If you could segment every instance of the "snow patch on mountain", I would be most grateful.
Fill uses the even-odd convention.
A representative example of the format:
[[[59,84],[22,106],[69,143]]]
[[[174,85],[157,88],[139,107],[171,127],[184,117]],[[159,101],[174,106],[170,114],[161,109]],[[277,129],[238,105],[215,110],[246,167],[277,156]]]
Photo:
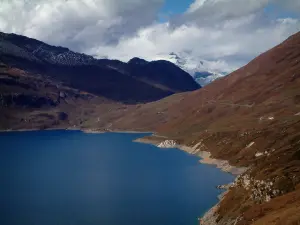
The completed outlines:
[[[197,57],[196,58],[191,56],[191,54],[185,52],[177,53],[171,52],[173,53],[171,53],[167,55],[160,55],[155,59],[162,59],[170,61],[178,66],[182,69],[189,73],[201,86],[204,86],[219,78],[220,78],[230,73],[234,69],[230,69],[227,63],[224,61],[218,60],[220,61],[210,61],[201,59]]]
[[[79,65],[92,65],[97,63],[97,60],[90,56],[84,54],[78,53],[73,52],[67,49],[67,50],[60,52],[56,52],[52,51],[49,49],[44,49],[43,47],[39,47],[33,52],[31,53],[37,57],[43,57],[43,59],[49,63],[53,64],[66,65],[70,66]]]
[[[0,54],[4,55],[8,55],[25,59],[32,61],[41,62],[39,63],[45,62],[58,65],[66,65],[70,66],[81,65],[93,65],[97,64],[98,60],[90,56],[85,54],[73,52],[68,49],[68,48],[53,46],[44,43],[37,40],[18,35],[12,34],[6,34],[0,32]]]
[[[227,73],[223,72],[224,73],[219,73],[207,71],[202,71],[204,72],[195,72],[193,76],[196,81],[202,86],[204,86],[212,82],[217,79],[218,79],[227,75]]]

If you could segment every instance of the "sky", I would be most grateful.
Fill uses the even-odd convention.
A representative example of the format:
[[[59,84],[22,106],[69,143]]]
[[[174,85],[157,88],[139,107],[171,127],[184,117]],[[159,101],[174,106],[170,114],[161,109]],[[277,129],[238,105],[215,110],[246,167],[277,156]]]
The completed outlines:
[[[219,71],[229,72],[247,63],[261,53],[273,47],[300,30],[300,0],[50,0],[0,0],[0,30],[9,33],[15,33],[38,39],[50,44],[67,47],[72,50],[92,55],[98,58],[106,57],[126,61],[134,57],[140,57],[147,60],[168,59],[170,53],[174,52],[198,60],[203,60]]]
[[[160,14],[158,16],[158,21],[161,22],[166,22],[173,16],[179,15],[185,12],[188,7],[192,4],[194,0],[165,0],[160,10]]]

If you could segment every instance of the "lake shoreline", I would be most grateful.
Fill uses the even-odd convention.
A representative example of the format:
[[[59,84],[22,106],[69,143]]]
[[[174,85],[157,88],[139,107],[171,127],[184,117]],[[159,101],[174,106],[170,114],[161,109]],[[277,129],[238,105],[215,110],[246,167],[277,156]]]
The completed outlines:
[[[42,131],[79,131],[88,134],[94,134],[113,133],[120,133],[139,134],[151,134],[154,132],[150,131],[134,131],[116,130],[102,130],[86,129],[74,128],[70,127],[72,128],[54,128],[40,129],[36,128],[30,129],[5,129],[1,130],[0,128],[0,132],[23,132]]]
[[[213,158],[208,151],[203,151],[197,150],[199,143],[193,147],[188,146],[184,145],[179,145],[169,146],[172,148],[176,148],[183,151],[201,158],[199,162],[203,164],[212,165],[219,169],[236,177],[240,175],[245,172],[249,168],[242,167],[238,167],[230,165],[228,161]],[[217,220],[218,216],[216,213],[220,205],[221,201],[225,198],[229,191],[230,186],[234,183],[234,181],[231,183],[222,185],[225,191],[217,197],[219,199],[218,203],[211,207],[208,211],[204,213],[202,217],[198,218],[200,225],[218,225]],[[163,142],[161,142],[161,138],[159,137],[155,141],[155,135],[152,136],[153,139],[146,138],[146,137],[135,140],[137,142],[147,144],[151,144],[157,146],[157,147],[162,146]],[[166,147],[161,148],[168,148],[168,146],[164,146]]]
[[[86,140],[92,140],[107,139],[109,135],[95,135],[93,138],[93,135],[86,135],[82,133],[76,131],[80,131],[79,129],[70,129],[69,128],[70,132],[68,132],[68,129],[47,129],[50,130],[54,130],[51,132],[42,132],[46,130],[30,129],[23,129],[21,130],[8,130],[8,132],[18,131],[16,133],[12,133],[12,137],[13,136],[15,135],[20,137],[21,136],[36,137],[40,137],[39,135],[43,136],[40,143],[39,143],[42,147],[45,145],[44,141],[56,141],[56,138],[44,139],[48,134],[49,136],[54,137],[51,135],[56,134],[58,139],[64,139],[65,143],[66,142],[69,142],[70,133],[71,135],[72,140],[78,136],[85,136],[85,138],[91,138]],[[213,179],[203,177],[204,183],[198,183],[200,188],[205,182],[206,184],[205,179],[207,179],[207,183],[211,183],[213,184],[208,187],[210,187],[208,191],[213,191],[214,195],[210,196],[211,201],[213,202],[208,201],[203,205],[206,205],[206,209],[216,202],[215,198],[219,193],[215,190],[214,186],[218,184],[218,179],[223,179],[223,175],[219,172],[215,171],[219,175]],[[112,132],[111,135],[112,137],[123,138],[123,135],[129,142],[133,142],[136,138],[140,137],[144,137],[148,135],[150,135],[149,134],[142,132],[133,132],[136,133],[141,133],[138,135],[125,135],[127,134],[121,135],[114,135]],[[187,155],[189,154],[184,153],[178,154],[178,150],[174,150],[174,155],[179,158],[180,161],[182,157],[183,158],[187,158],[191,163],[192,161],[192,165],[197,165],[198,159],[193,157],[192,158]],[[200,212],[194,211],[187,217],[192,219],[195,221],[198,217],[204,213],[205,213],[205,209],[202,209]],[[69,155],[73,155],[74,148],[75,150],[78,145],[80,149],[83,146],[75,144],[75,146],[71,144],[71,148],[66,148],[64,149],[68,149],[69,154]],[[201,201],[201,196],[197,195],[199,189],[196,189],[196,195],[200,198],[194,198],[195,200],[194,199],[195,204],[202,204]],[[143,146],[138,144],[134,144],[135,148],[139,150],[145,148],[147,148],[146,144]],[[166,154],[161,154],[162,151],[157,148],[156,147],[157,151],[154,151],[154,154],[163,155],[161,156],[166,157]],[[195,176],[195,180],[199,181],[199,176],[201,176],[201,172],[197,172],[199,173],[194,173],[193,176]],[[231,182],[231,178],[232,177],[228,176],[227,177],[222,183]],[[151,156],[153,151],[153,150],[147,143],[150,154]],[[57,163],[56,159],[52,159],[57,158],[62,159],[61,157],[49,157]],[[59,148],[54,144],[48,146],[54,146],[55,150]],[[183,181],[184,181],[187,175],[188,174],[183,174]],[[205,169],[211,170],[212,168],[207,167],[203,167],[205,171]],[[1,133],[4,139],[6,137],[5,133]],[[98,142],[101,143],[94,148],[98,149],[102,142]],[[172,159],[171,162],[175,162],[174,166],[175,165],[177,166],[176,161],[177,163],[177,160],[173,161]],[[95,160],[95,164],[99,165],[99,161]],[[165,164],[166,160],[158,160]],[[156,158],[152,158],[151,162],[158,159]],[[68,138],[65,139],[63,138],[66,134]],[[186,186],[185,182],[181,182],[180,183]],[[14,138],[8,138],[14,142]],[[45,156],[43,152],[40,156]],[[64,162],[63,164],[59,163],[57,164],[60,165],[64,165]],[[23,131],[27,133],[17,133],[19,132],[23,132]],[[165,169],[164,165],[161,169]],[[26,139],[20,138],[24,141]],[[174,183],[173,187],[177,185]],[[125,147],[122,144],[121,147]],[[61,150],[57,150],[58,153]],[[85,154],[85,151],[83,151],[83,154]],[[140,155],[135,153],[134,155]],[[52,162],[51,165],[55,165]],[[160,193],[165,196],[164,193]],[[168,199],[168,202],[170,202],[170,199]],[[151,165],[156,166],[156,165],[151,164]],[[162,170],[157,170],[160,171],[164,171]],[[74,132],[70,131],[74,130]],[[131,132],[129,131],[129,133],[133,133]],[[163,138],[162,136],[159,138]],[[69,151],[71,149],[73,151]],[[26,153],[24,152],[24,154],[28,154]],[[195,184],[192,185],[196,185],[196,182]],[[139,163],[136,164],[139,165]],[[198,166],[200,166],[199,163]],[[35,131],[33,132],[30,131]],[[11,135],[6,135],[9,136]],[[27,142],[27,137],[26,140]],[[82,145],[85,146],[87,145]],[[138,159],[140,158],[135,158]],[[71,162],[73,161],[72,159]],[[189,205],[188,203],[187,206]]]
[[[159,145],[166,141],[166,137],[152,135],[152,139],[147,138],[147,136],[132,141],[135,142],[154,145],[161,148],[176,148],[180,150],[184,151],[189,154],[202,158],[198,161],[202,164],[212,165],[224,172],[229,173],[235,177],[245,172],[247,168],[238,167],[230,165],[227,160],[214,159],[208,151],[203,151],[197,150],[198,144],[193,147],[182,145],[175,145],[170,147],[166,146],[160,147]],[[70,127],[72,128],[60,128],[38,129],[21,129],[11,130],[13,129],[5,130],[0,130],[0,132],[19,132],[42,131],[56,131],[54,130],[61,131],[79,131],[88,134],[95,134],[114,133],[145,134],[149,133],[150,134],[154,132],[147,131],[135,131],[113,130],[107,130],[85,129],[79,129]],[[226,190],[221,194],[218,197],[219,200],[217,204],[213,206],[206,212],[205,212],[201,218],[198,218],[200,225],[217,225],[216,221],[219,216],[215,214],[221,202],[225,197],[229,190],[231,182],[223,185],[228,187],[223,189]]]
[[[173,148],[177,148],[190,154],[197,156],[201,158],[200,163],[204,164],[213,165],[220,169],[224,172],[229,173],[235,176],[237,176],[243,173],[248,169],[244,167],[238,167],[230,165],[227,160],[222,160],[213,158],[208,151],[196,151],[195,153],[195,147],[192,147],[184,145],[177,145]],[[157,146],[162,142],[158,140],[152,140],[144,138],[140,138],[136,140],[133,141],[146,144],[151,144]]]

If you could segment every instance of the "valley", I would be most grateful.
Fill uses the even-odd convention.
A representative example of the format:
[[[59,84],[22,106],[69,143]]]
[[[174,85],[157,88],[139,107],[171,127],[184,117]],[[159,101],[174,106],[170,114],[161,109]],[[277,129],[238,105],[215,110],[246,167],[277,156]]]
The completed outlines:
[[[137,58],[126,64],[117,61],[95,60],[88,57],[84,60],[80,60],[81,65],[69,67],[48,61],[48,55],[41,57],[41,47],[34,51],[28,56],[28,52],[19,50],[20,46],[14,44],[14,51],[4,52],[3,43],[14,43],[9,37],[0,40],[0,57],[1,63],[0,74],[0,129],[5,130],[38,129],[76,129],[96,131],[153,131],[154,135],[143,139],[151,143],[159,144],[167,140],[194,149],[189,153],[203,157],[203,152],[209,152],[212,159],[225,160],[230,166],[248,168],[247,171],[238,176],[218,205],[203,218],[202,225],[222,225],[275,224],[294,225],[300,221],[300,118],[300,33],[296,33],[281,44],[257,57],[250,63],[225,77],[220,78],[200,89],[194,80],[185,72],[168,62],[148,62]],[[161,80],[160,72],[175,79]],[[94,76],[99,73],[105,76]],[[40,62],[41,58],[48,62]]]

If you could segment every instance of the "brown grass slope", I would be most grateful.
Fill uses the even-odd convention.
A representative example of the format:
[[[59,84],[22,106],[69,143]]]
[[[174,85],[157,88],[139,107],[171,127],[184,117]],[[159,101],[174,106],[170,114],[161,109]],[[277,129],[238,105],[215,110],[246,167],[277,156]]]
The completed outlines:
[[[261,126],[257,121],[262,117],[272,116],[276,119],[293,116],[300,111],[299,107],[300,99],[299,87],[300,67],[300,33],[297,33],[280,45],[261,55],[242,68],[223,78],[219,79],[200,90],[188,93],[174,95],[159,101],[145,105],[135,112],[126,116],[126,120],[136,120],[137,123],[146,122],[139,120],[139,115],[143,113],[148,120],[156,123],[170,121],[162,125],[155,124],[156,130],[162,133],[173,134],[172,129],[176,132],[189,133],[193,133],[207,129],[213,130],[214,128],[227,130],[239,128],[243,129]]]
[[[12,68],[0,62],[0,130],[7,130],[63,128],[84,129],[89,129],[97,125],[104,127],[102,118],[108,115],[113,120],[115,111],[120,114],[126,110],[126,105],[112,101],[104,97],[98,96],[66,86],[62,83],[51,78],[21,70],[16,68]],[[98,123],[91,124],[88,122],[92,120]],[[103,121],[106,124],[108,120]]]

